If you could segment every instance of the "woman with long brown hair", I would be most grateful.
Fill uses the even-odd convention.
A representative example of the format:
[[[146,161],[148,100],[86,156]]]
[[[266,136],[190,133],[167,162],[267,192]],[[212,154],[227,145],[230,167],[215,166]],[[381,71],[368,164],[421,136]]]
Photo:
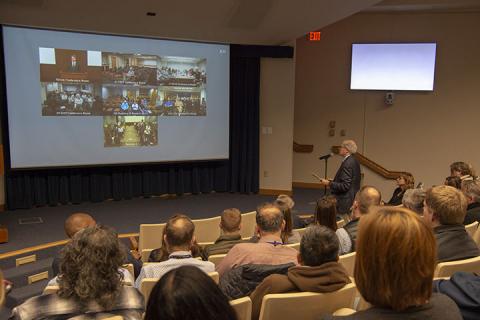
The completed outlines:
[[[316,206],[314,218],[314,224],[319,225],[323,225],[336,232],[336,234],[339,240],[339,250],[338,254],[341,255],[349,252],[344,248],[351,247],[351,240],[349,235],[343,228],[339,229],[337,227],[337,208],[336,210],[337,201],[335,197],[331,195],[327,196],[324,196],[317,201]]]
[[[432,283],[436,261],[436,245],[435,238],[431,230],[423,220],[416,214],[409,210],[396,207],[379,207],[361,218],[359,228],[354,275],[357,287],[362,296],[372,307],[366,310],[357,312],[348,317],[339,317],[339,319],[427,319],[458,320],[462,319],[459,309],[451,299],[441,294],[432,294]]]

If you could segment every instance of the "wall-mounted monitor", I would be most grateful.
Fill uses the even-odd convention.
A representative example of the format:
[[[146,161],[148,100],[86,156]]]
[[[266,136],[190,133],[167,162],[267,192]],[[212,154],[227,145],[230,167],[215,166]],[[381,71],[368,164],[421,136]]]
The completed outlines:
[[[433,91],[434,85],[435,62],[436,56],[436,43],[392,43],[360,44],[352,44],[351,80],[350,89],[355,90],[400,90],[423,91]]]

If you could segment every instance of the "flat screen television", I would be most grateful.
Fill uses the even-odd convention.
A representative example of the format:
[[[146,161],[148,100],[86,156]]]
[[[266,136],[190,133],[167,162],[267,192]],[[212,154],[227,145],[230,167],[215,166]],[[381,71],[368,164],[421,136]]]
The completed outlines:
[[[362,43],[352,44],[351,78],[350,89],[355,90],[378,90],[399,91],[403,90],[410,91],[433,91],[434,85],[435,62],[436,58],[436,43],[380,43],[372,44]]]

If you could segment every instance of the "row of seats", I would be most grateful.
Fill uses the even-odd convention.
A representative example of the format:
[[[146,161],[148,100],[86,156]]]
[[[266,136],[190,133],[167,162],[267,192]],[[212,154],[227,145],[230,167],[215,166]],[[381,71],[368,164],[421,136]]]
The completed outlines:
[[[138,250],[141,255],[142,262],[147,262],[151,251],[162,246],[162,236],[166,223],[160,223],[158,224],[140,224],[139,235]],[[195,236],[199,245],[203,247],[207,245],[212,244],[219,238],[220,230],[219,228],[221,216],[211,218],[192,220],[195,226]],[[256,212],[254,211],[242,214],[242,227],[240,233],[243,239],[247,239],[251,238],[255,231],[256,223]],[[344,219],[337,222],[338,229],[345,225]],[[301,236],[304,234],[305,228],[295,229]],[[297,249],[298,249],[299,244],[292,245]]]

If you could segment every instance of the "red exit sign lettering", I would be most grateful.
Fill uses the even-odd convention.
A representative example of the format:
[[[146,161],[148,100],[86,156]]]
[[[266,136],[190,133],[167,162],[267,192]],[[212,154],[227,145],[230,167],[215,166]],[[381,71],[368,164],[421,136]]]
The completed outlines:
[[[315,32],[309,32],[308,37],[307,37],[309,41],[320,41],[321,37],[321,32],[317,31]]]

